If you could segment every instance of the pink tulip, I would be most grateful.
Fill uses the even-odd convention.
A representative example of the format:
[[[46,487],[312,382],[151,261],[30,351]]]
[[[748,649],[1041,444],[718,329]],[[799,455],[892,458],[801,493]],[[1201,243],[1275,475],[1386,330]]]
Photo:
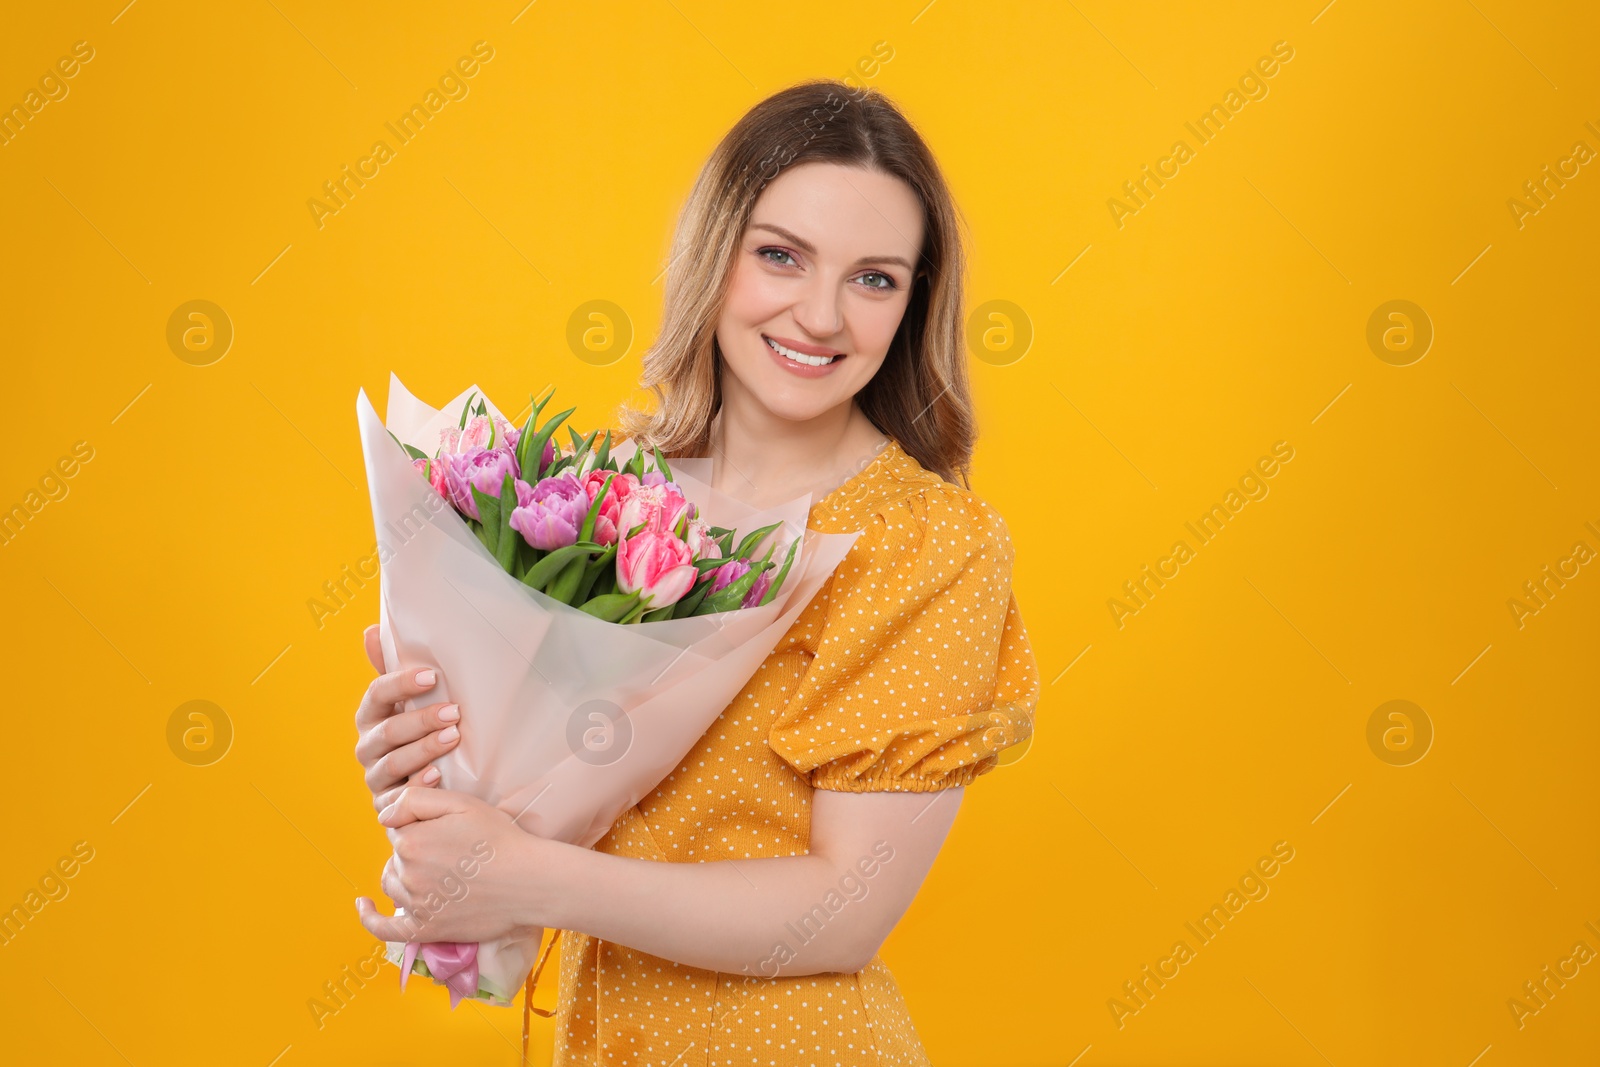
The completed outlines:
[[[515,451],[522,432],[502,418],[494,418],[492,424],[487,416],[473,416],[464,428],[448,427],[440,431],[441,435],[440,456],[468,453],[475,448]],[[539,469],[546,469],[560,453],[554,441],[546,440]],[[516,475],[522,477],[522,471],[518,469]]]
[[[450,496],[445,474],[445,462],[438,460],[429,460],[425,458],[415,458],[413,462],[414,468],[426,477],[433,488],[443,498],[450,501]]]
[[[493,434],[493,427],[488,416],[478,415],[469,419],[464,428],[448,427],[441,431],[441,454],[464,454],[475,448],[488,448]],[[495,441],[497,448],[502,442]]]
[[[622,539],[617,552],[617,579],[619,591],[626,593],[643,592],[646,611],[675,603],[692,588],[698,576],[687,544],[671,533],[647,529],[632,537]]]
[[[642,522],[646,523],[647,529],[659,532],[675,532],[682,517],[694,515],[693,505],[686,499],[675,484],[668,482],[650,484],[648,472],[639,486],[630,492],[624,503],[617,526],[622,531],[631,530]]]
[[[497,447],[506,447],[514,450],[519,442],[521,431],[500,418],[496,418],[495,422],[498,432]]]
[[[611,478],[610,485],[597,516],[593,539],[596,544],[611,545],[617,538],[622,506],[628,496],[639,484],[639,479],[630,473],[618,473],[600,469],[592,469],[581,476],[580,480],[591,506],[607,479]]]
[[[445,984],[449,990],[453,1010],[461,999],[475,997],[478,991],[479,973],[477,958],[478,944],[449,942],[429,943],[407,942],[401,966],[400,985],[402,992],[411,973],[416,957],[420,954],[436,984]]]
[[[699,560],[723,557],[721,547],[709,532],[709,524],[693,516],[689,521],[685,539],[695,559]]]

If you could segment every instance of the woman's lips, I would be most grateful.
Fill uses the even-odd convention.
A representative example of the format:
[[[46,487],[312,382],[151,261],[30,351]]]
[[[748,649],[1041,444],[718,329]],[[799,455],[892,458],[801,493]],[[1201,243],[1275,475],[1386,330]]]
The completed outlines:
[[[807,355],[821,357],[825,356],[829,357],[845,355],[842,351],[809,344],[782,337],[762,335],[765,340],[772,341],[788,349]]]
[[[778,365],[790,373],[806,378],[818,378],[831,373],[844,357],[836,358],[827,364],[813,365],[797,362],[781,354],[768,343],[763,334],[763,346]]]

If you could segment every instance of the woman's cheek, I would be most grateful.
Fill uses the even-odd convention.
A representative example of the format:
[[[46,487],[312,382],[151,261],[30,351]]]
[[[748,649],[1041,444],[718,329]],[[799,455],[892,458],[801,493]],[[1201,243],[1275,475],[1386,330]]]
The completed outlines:
[[[881,301],[863,321],[863,329],[857,334],[862,340],[863,348],[881,359],[887,352],[901,324],[905,306],[904,301]]]

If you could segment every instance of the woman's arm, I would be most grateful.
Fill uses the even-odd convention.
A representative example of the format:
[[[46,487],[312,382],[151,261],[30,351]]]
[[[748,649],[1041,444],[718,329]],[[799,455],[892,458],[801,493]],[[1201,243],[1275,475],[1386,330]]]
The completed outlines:
[[[384,873],[384,890],[409,913],[475,842],[489,841],[495,858],[478,868],[470,891],[433,913],[420,932],[357,902],[367,929],[386,940],[482,940],[536,927],[574,930],[692,967],[766,977],[857,971],[867,965],[913,899],[943,843],[963,796],[960,786],[930,793],[815,791],[812,799],[810,852],[803,856],[695,862],[664,862],[616,856],[540,839],[520,831],[505,813],[465,794],[408,787],[380,818],[395,839],[396,856]]]
[[[819,790],[813,794],[810,853],[802,856],[695,863],[663,863],[572,849],[562,851],[540,909],[548,925],[582,932],[691,966],[768,976],[860,971],[870,961],[911,902],[932,865],[957,811],[961,788],[931,793],[853,793]]]

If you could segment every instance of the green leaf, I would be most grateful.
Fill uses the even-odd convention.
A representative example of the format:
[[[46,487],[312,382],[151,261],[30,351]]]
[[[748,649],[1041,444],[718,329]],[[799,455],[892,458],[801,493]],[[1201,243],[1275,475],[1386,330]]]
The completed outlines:
[[[668,605],[663,607],[649,610],[645,612],[641,618],[640,622],[650,622],[664,620],[672,618],[675,605]]]
[[[470,413],[472,400],[476,393],[471,393],[468,397],[461,414],[458,424],[458,429],[464,429]]]
[[[618,543],[614,542],[599,556],[590,561],[586,566],[584,576],[571,603],[581,604],[589,598],[603,572],[607,571],[616,554]]]
[[[472,519],[468,516],[462,515],[463,518],[486,549],[492,556],[496,554],[497,546],[490,541],[490,535],[481,522]]]
[[[600,490],[591,503],[579,532],[580,540],[588,541],[592,539],[598,515],[607,495],[610,486],[615,477],[615,474],[608,474]]]
[[[571,408],[566,411],[554,416],[535,434],[531,436],[525,434],[519,441],[519,469],[524,472],[524,480],[533,483],[545,476],[544,472],[538,469],[542,462],[544,448],[558,425],[578,409]],[[531,457],[535,477],[529,478],[526,473],[530,468],[528,461]]]
[[[731,554],[731,558],[746,558],[760,540],[767,534],[781,526],[781,521],[759,529],[746,536],[737,549]]]
[[[750,571],[715,594],[708,596],[692,614],[699,615],[738,609],[747,593],[759,576],[770,564],[757,563],[752,565]]]
[[[471,494],[478,507],[480,519],[484,529],[485,543],[493,555],[499,558],[499,550],[501,523],[499,498],[486,495],[474,485],[469,485]]]
[[[698,588],[672,606],[674,609],[673,618],[682,618],[692,615],[707,595],[712,583],[708,581],[700,582]]]
[[[535,401],[533,396],[530,392],[531,414],[519,437],[518,447],[515,451],[519,471],[524,472],[524,479],[531,482],[536,479],[531,479],[526,476],[527,469],[525,459],[528,445],[534,433],[534,428],[543,406],[553,394],[553,390],[544,400]]]
[[[640,605],[640,595],[636,592],[631,594],[615,593],[594,598],[579,606],[579,609],[606,621],[617,622]]]
[[[591,597],[606,595],[619,591],[616,566],[612,565],[601,568],[595,581],[587,595]]]
[[[517,505],[517,500],[513,474],[507,470],[498,501],[499,525],[497,559],[505,570],[511,571],[515,561],[520,534],[511,527],[510,522],[513,511]]]
[[[600,546],[581,542],[550,551],[524,574],[522,581],[530,587],[542,590],[557,577],[566,566],[575,559],[582,559]]]
[[[580,556],[571,560],[548,586],[547,593],[554,598],[568,604],[572,604],[576,591],[584,576],[588,560]]]
[[[802,538],[798,536],[793,538],[787,551],[785,560],[781,568],[774,577],[767,590],[758,603],[758,606],[771,602],[779,590],[793,562],[797,548]]]
[[[529,568],[537,561],[539,554],[524,538],[518,535],[516,539],[516,559],[512,573],[520,580]]]
[[[395,441],[411,459],[431,459],[426,453],[419,449],[403,442],[391,430],[385,429]]]
[[[516,454],[520,470],[523,474],[524,480],[531,482],[535,481],[539,473],[537,469],[533,470],[534,478],[528,477],[527,458],[534,439],[537,435],[535,428],[540,415],[548,401],[553,398],[554,392],[553,388],[543,399],[534,402],[530,416],[520,436]],[[535,468],[542,457],[542,444],[539,452],[535,458]],[[529,400],[533,401],[532,393]]]
[[[611,437],[611,431],[608,429],[597,456],[596,467],[606,468],[610,459]]]
[[[652,445],[652,449],[656,463],[658,468],[668,481],[672,481],[672,474],[665,458],[662,454],[657,446]]]
[[[580,438],[574,431],[574,449],[572,459],[572,466],[575,471],[581,474],[583,470],[584,464],[592,449],[594,440],[599,431],[594,431],[586,438]]]

